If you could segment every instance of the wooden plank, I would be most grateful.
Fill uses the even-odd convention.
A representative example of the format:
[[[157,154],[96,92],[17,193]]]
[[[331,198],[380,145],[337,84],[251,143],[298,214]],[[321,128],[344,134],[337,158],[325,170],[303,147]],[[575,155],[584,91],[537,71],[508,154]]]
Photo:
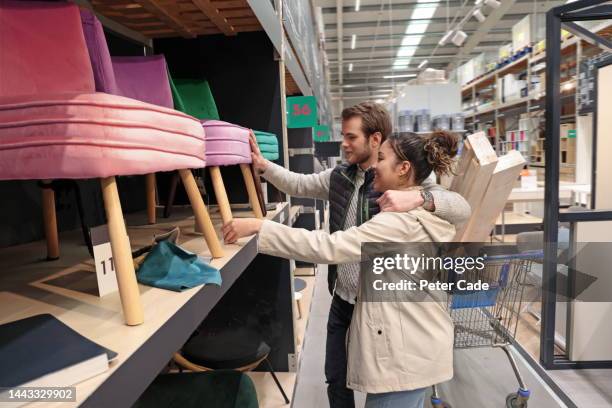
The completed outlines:
[[[243,26],[237,27],[237,32],[250,32],[263,31],[263,29],[261,25],[259,24],[255,24],[257,25],[253,25]]]
[[[229,23],[234,27],[254,25],[259,24],[259,20],[254,16],[249,17],[233,18],[228,19]]]
[[[237,33],[234,28],[228,21],[220,12],[218,8],[209,0],[192,0],[193,3],[215,24],[220,31],[229,36],[232,35],[236,35]]]
[[[229,9],[220,11],[222,15],[227,18],[240,17],[249,17],[254,16],[254,15],[253,11],[249,8],[237,8],[233,9]]]
[[[133,0],[158,17],[177,32],[180,35],[186,38],[192,38],[196,35],[187,27],[186,27],[181,19],[171,7],[166,8],[157,0]]]
[[[463,149],[462,154],[459,160],[455,171],[456,175],[452,179],[450,190],[461,194],[468,202],[472,208],[480,203],[497,162],[497,157],[493,149],[484,132],[478,132],[467,137]]]
[[[511,151],[507,154],[498,158],[494,171],[487,186],[483,197],[479,205],[472,207],[472,214],[461,236],[456,237],[456,241],[467,242],[486,242],[489,238],[491,232],[495,226],[496,220],[505,207],[508,198],[512,190],[513,186],[526,162],[522,155],[517,151]]]
[[[221,10],[233,8],[245,8],[245,7],[249,8],[248,4],[246,1],[242,0],[217,0],[215,1],[211,1],[212,5],[218,9],[219,10]]]

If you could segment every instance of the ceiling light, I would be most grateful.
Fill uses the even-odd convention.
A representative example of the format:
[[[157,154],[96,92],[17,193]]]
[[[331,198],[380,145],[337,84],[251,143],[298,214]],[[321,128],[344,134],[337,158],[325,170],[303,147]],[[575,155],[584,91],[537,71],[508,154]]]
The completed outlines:
[[[421,34],[425,32],[431,20],[427,20],[423,21],[411,21],[408,25],[405,31],[405,34]]]
[[[389,75],[383,76],[383,79],[402,78],[407,78],[416,77],[416,74],[401,74],[397,75]]]
[[[349,72],[352,72],[353,68],[353,63],[350,63],[348,69]]]
[[[446,45],[451,38],[455,33],[452,29],[451,31],[448,31],[441,39],[438,44],[441,46],[442,46]]]
[[[357,13],[360,9],[360,0],[356,0],[355,3],[355,10]]]
[[[417,46],[404,46],[400,47],[397,53],[396,57],[409,57],[413,56],[416,51]]]
[[[356,36],[357,38],[356,34],[352,34],[351,43],[351,49],[355,49],[356,43]]]
[[[418,69],[421,69],[427,65],[428,61],[429,60],[424,60],[418,65]]]
[[[422,35],[414,35],[410,36],[404,36],[401,43],[402,46],[414,46],[419,45],[423,37]]]
[[[500,1],[496,0],[484,0],[484,4],[485,4],[493,8],[499,8],[501,4]]]
[[[375,102],[379,104],[383,103],[384,101],[384,99],[376,99]]]
[[[483,22],[486,20],[486,17],[482,12],[480,8],[478,8],[473,12],[472,16],[476,18],[478,21],[482,23]]]
[[[467,37],[467,34],[464,32],[460,30],[454,34],[454,35],[452,39],[453,44],[454,44],[458,47],[462,46],[462,45]]]

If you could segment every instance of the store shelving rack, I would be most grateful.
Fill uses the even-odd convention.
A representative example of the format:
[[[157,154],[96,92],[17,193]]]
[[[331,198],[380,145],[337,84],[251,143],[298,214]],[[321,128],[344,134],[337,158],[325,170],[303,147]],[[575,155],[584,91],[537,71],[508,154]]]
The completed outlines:
[[[545,246],[542,285],[542,307],[540,341],[540,362],[543,367],[549,369],[612,368],[612,361],[571,361],[567,355],[555,355],[555,325],[557,294],[557,258],[559,222],[575,223],[579,222],[612,221],[612,210],[586,210],[575,212],[561,212],[559,207],[560,133],[561,114],[559,66],[563,50],[560,38],[562,25],[579,39],[587,39],[604,47],[612,48],[611,41],[574,23],[578,21],[592,21],[612,18],[612,5],[603,0],[580,0],[575,2],[553,8],[547,14],[546,37],[546,90],[545,103],[546,137],[545,179],[544,240]],[[593,175],[592,198],[595,193],[595,175]],[[597,145],[593,145],[593,155]]]

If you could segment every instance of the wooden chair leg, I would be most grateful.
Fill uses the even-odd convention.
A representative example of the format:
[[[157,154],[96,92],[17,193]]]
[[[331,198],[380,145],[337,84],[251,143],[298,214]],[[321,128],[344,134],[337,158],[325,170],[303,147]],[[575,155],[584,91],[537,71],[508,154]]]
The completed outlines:
[[[169,218],[171,214],[174,201],[175,200],[176,192],[180,177],[178,172],[174,172],[172,178],[167,199],[166,204],[164,210],[164,218]]]
[[[205,240],[213,258],[219,258],[225,255],[215,231],[214,227],[199,190],[191,170],[184,169],[179,171],[179,173],[193,209],[198,227],[203,232]]]
[[[215,166],[209,168],[211,176],[213,186],[215,194],[223,222],[223,224],[230,222],[233,218],[231,211],[230,205],[224,185],[221,175],[219,167]]]
[[[147,216],[149,224],[156,224],[156,178],[154,173],[150,173],[145,175],[146,190],[147,210]]]
[[[241,169],[245,183],[250,203],[254,213],[257,218],[263,219],[263,215],[253,177],[253,173],[251,172],[251,168],[249,164],[240,164]]]
[[[120,296],[125,320],[127,325],[138,325],[143,323],[144,319],[144,315],[137,281],[133,263],[131,250],[125,225],[115,178],[113,176],[101,179],[102,190],[114,263]]]
[[[55,195],[54,191],[51,187],[51,181],[43,181],[42,196],[43,219],[47,248],[47,260],[54,260],[58,259],[60,255],[59,250],[59,245],[55,204]]]

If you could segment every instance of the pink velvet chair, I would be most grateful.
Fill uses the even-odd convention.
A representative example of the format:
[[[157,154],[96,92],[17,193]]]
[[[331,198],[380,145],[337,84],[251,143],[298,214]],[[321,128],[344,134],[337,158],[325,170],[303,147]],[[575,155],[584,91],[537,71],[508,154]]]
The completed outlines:
[[[120,95],[167,108],[172,109],[174,105],[170,87],[166,62],[163,55],[149,56],[111,57],[108,48],[101,23],[90,10],[82,9],[80,12],[84,36],[87,46],[94,75],[94,80],[97,91]],[[191,171],[181,168],[178,172],[184,184],[196,216],[196,221],[204,236],[213,257],[217,258],[223,256],[223,252],[202,198],[197,188]],[[154,224],[156,220],[156,190],[155,173],[145,174],[147,197],[147,213],[149,223]]]
[[[204,167],[205,163],[203,130],[200,121],[180,112],[120,96],[95,92],[94,77],[82,30],[79,10],[74,4],[59,2],[30,2],[2,0],[0,4],[0,168],[0,180],[39,180],[100,178],[122,307],[126,323],[130,325],[142,324],[144,318],[131,253],[114,176],[147,174],[156,172]],[[46,189],[44,195],[46,233],[57,235],[52,190]]]
[[[207,147],[206,155],[207,165],[211,175],[212,182],[222,219],[224,224],[232,220],[231,209],[219,167],[224,166],[239,165],[241,169],[251,205],[257,218],[264,218],[257,192],[252,171],[249,165],[252,161],[249,140],[250,130],[241,126],[218,120],[203,120],[202,124],[205,131]]]

